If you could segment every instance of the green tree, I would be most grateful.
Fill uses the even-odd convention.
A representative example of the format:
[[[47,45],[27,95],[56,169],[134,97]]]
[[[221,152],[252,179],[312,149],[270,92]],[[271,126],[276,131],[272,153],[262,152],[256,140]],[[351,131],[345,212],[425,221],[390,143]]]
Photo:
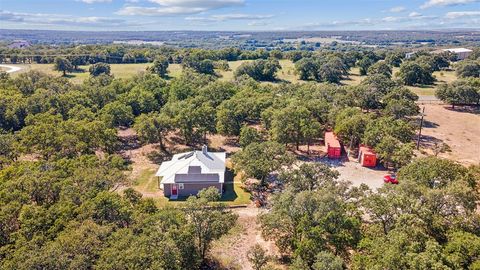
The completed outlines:
[[[214,63],[212,60],[208,59],[201,60],[201,59],[194,57],[187,57],[183,59],[182,66],[185,68],[189,68],[195,71],[196,72],[206,74],[213,75],[215,74],[214,67]]]
[[[382,111],[384,115],[393,117],[396,119],[401,119],[405,118],[409,116],[414,116],[419,114],[419,108],[416,102],[418,100],[418,96],[408,89],[409,88],[401,87],[393,90],[389,93],[383,97],[382,101],[385,105],[385,107]]]
[[[364,57],[357,62],[357,66],[359,67],[360,75],[363,76],[367,75],[368,71],[368,70],[375,62],[374,60],[368,57]]]
[[[249,261],[252,265],[254,270],[260,270],[264,268],[267,264],[269,260],[269,257],[267,256],[266,252],[259,244],[255,244],[248,252],[247,257]]]
[[[414,134],[414,130],[412,126],[408,123],[402,120],[396,120],[391,117],[382,117],[370,122],[367,125],[365,131],[362,142],[370,146],[374,147],[380,142],[382,138],[387,136],[391,136],[396,139],[403,143],[407,143],[411,141]]]
[[[322,163],[312,164],[304,163],[296,169],[283,172],[280,174],[279,179],[281,180],[291,187],[294,190],[300,192],[305,190],[312,191],[322,188],[334,185],[333,182],[337,179],[339,175],[338,171],[333,170],[327,165]]]
[[[448,236],[448,241],[443,252],[450,267],[454,269],[477,269],[476,267],[480,266],[480,236],[471,233],[460,231],[453,231]]]
[[[469,60],[464,60],[466,61],[462,61],[456,65],[456,75],[462,78],[470,77],[474,77],[479,78],[480,76],[480,64],[478,60],[477,61]]]
[[[388,168],[391,167],[397,169],[409,163],[413,155],[413,151],[414,147],[413,144],[403,144],[397,139],[392,136],[386,135],[380,141],[375,147],[374,149],[377,154],[379,158],[384,164],[384,166]]]
[[[393,67],[398,67],[401,65],[403,58],[403,54],[400,52],[393,52],[386,55],[385,62],[389,65]]]
[[[389,78],[391,78],[392,74],[392,70],[389,65],[385,62],[377,62],[369,67],[368,70],[368,74],[381,74]]]
[[[451,104],[454,110],[456,104],[467,105],[476,105],[480,104],[480,79],[463,79],[461,80],[457,80],[450,84],[446,85],[442,85],[438,87],[435,93],[436,97],[445,102]]]
[[[70,61],[65,58],[60,57],[56,57],[54,63],[54,69],[63,73],[63,77],[64,75],[65,77],[67,72],[72,72],[73,70],[73,66]]]
[[[124,126],[128,127],[132,122],[134,117],[132,111],[131,107],[122,103],[117,101],[106,104],[100,111],[100,116],[107,125],[111,127],[115,127]]]
[[[343,270],[343,261],[341,257],[336,256],[329,252],[320,252],[316,257],[315,263],[313,265],[313,269],[316,270]]]
[[[423,84],[428,85],[432,84],[435,80],[432,74],[432,70],[424,64],[419,64],[415,62],[410,61],[402,64],[399,71],[398,75],[403,84],[411,86],[418,84]]]
[[[256,60],[252,62],[247,62],[240,65],[235,72],[235,77],[240,77],[246,75],[258,81],[276,81],[276,74],[277,70],[282,69],[277,59],[271,59],[267,60],[259,59],[261,60]]]
[[[98,63],[93,64],[89,67],[89,71],[90,75],[96,77],[103,74],[106,75],[110,75],[111,69],[109,64],[100,62]]]
[[[264,142],[260,143],[251,143],[241,151],[238,152],[233,155],[233,159],[234,167],[237,172],[243,171],[248,177],[253,177],[258,179],[263,183],[264,183],[268,175],[272,172],[282,168],[284,166],[291,165],[293,161],[293,157],[285,149],[282,145],[274,142]]]
[[[273,138],[276,142],[287,144],[290,143],[295,143],[297,149],[299,149],[299,145],[304,139],[304,133],[301,131],[306,131],[306,135],[311,135],[310,130],[306,130],[312,127],[307,124],[315,121],[312,116],[310,111],[306,108],[302,106],[292,103],[292,104],[282,109],[274,110],[272,116],[271,115],[270,131]],[[310,136],[309,141],[313,138]],[[319,125],[315,125],[315,127],[319,127]]]
[[[172,130],[172,120],[168,116],[163,113],[151,113],[149,114],[142,114],[138,117],[135,120],[134,128],[141,142],[146,143],[159,143],[161,149],[165,151],[165,144],[164,142],[168,132]]]
[[[299,191],[292,190],[288,187],[273,198],[270,211],[260,216],[262,235],[269,240],[274,240],[281,252],[292,252],[296,260],[302,261],[301,265],[306,265],[309,269],[314,264],[317,254],[323,251],[328,251],[340,256],[347,256],[349,249],[357,244],[361,237],[360,232],[360,219],[354,211],[348,211],[349,205],[348,201],[349,195],[345,194],[349,186],[341,182],[333,181],[331,185],[322,186],[313,191]]]
[[[1,129],[0,130],[0,169],[2,169],[5,165],[10,163],[16,160],[19,155],[15,146],[16,140],[15,136],[12,134],[5,132]]]
[[[202,198],[208,201],[209,202],[215,202],[220,200],[221,196],[221,194],[219,190],[215,187],[208,187],[210,188],[205,188],[199,191],[197,195],[197,197]]]
[[[228,210],[227,210],[225,206],[221,204],[213,204],[207,200],[209,198],[192,196],[188,198],[183,209],[189,224],[193,231],[195,248],[201,259],[204,261],[213,241],[219,238],[223,235],[227,233],[236,221],[237,216]]]
[[[155,74],[163,78],[164,78],[167,76],[167,72],[169,64],[168,60],[167,58],[163,56],[158,56],[154,61],[152,66],[148,67],[147,66],[147,71],[148,71],[153,74]]]
[[[365,130],[365,129],[371,118],[368,114],[364,114],[360,109],[354,108],[345,108],[338,113],[335,119],[335,123],[334,132],[341,140],[345,142],[349,142],[349,147],[357,147],[362,140]]]
[[[260,142],[262,138],[258,131],[254,128],[244,125],[241,129],[239,137],[239,143],[242,148],[244,148],[250,144],[252,143],[256,143]]]

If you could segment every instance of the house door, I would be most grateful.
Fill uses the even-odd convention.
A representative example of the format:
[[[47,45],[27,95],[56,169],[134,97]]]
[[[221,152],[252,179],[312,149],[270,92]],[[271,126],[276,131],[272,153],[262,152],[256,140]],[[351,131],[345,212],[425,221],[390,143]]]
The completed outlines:
[[[177,185],[176,184],[172,184],[172,186],[171,195],[176,196],[178,195]]]

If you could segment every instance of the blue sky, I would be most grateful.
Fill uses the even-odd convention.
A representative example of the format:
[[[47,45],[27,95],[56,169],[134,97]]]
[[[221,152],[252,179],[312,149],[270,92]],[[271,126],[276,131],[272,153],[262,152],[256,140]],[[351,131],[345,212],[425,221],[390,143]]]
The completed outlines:
[[[0,0],[0,29],[41,29],[64,30],[106,30],[110,31],[127,30],[242,30],[246,31],[275,30],[399,30],[465,28],[473,28],[480,29],[480,0],[413,0],[403,1],[381,0],[228,0],[25,0]]]

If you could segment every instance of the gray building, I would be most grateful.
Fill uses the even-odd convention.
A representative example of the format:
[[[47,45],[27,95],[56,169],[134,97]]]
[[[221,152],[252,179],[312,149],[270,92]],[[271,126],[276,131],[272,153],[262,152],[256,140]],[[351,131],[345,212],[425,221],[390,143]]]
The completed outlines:
[[[162,163],[156,174],[159,179],[159,186],[163,191],[165,196],[175,200],[179,197],[186,197],[191,195],[195,195],[202,189],[214,186],[221,192],[223,192],[225,175],[225,164],[226,152],[208,152],[207,146],[203,146],[201,151],[195,151],[173,155],[172,160]]]

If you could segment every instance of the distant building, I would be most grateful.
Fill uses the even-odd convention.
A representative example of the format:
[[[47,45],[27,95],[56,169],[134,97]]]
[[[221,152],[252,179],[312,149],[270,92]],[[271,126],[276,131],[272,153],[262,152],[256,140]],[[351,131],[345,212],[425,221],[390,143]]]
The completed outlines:
[[[449,49],[444,49],[441,51],[445,52],[449,52],[455,54],[457,58],[457,60],[463,60],[469,57],[472,52],[472,50],[464,48],[451,48]]]
[[[208,152],[207,146],[203,146],[201,151],[195,151],[174,155],[171,161],[163,162],[155,175],[159,177],[160,187],[163,191],[165,196],[175,200],[179,197],[186,197],[191,195],[195,195],[202,189],[211,187],[215,187],[222,193],[226,167],[225,164],[226,152]]]
[[[410,52],[405,54],[405,59],[409,59],[413,57],[415,54],[415,52]]]
[[[15,41],[9,45],[8,44],[8,48],[9,48],[17,49],[24,48],[31,46],[31,45],[28,41],[22,40],[17,40]]]

